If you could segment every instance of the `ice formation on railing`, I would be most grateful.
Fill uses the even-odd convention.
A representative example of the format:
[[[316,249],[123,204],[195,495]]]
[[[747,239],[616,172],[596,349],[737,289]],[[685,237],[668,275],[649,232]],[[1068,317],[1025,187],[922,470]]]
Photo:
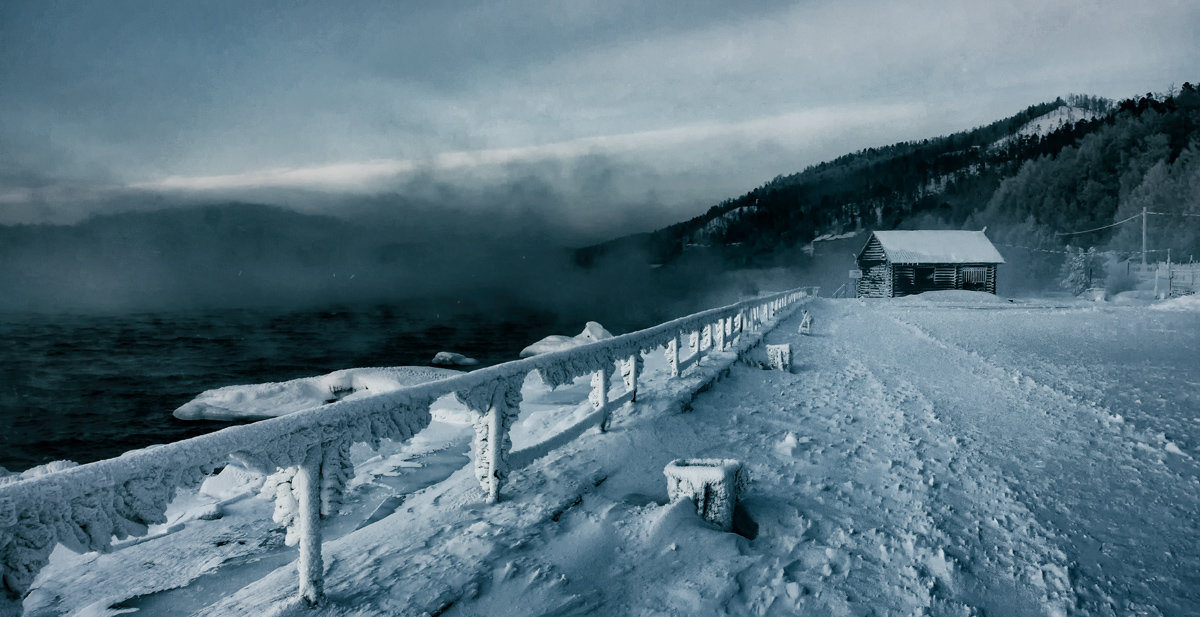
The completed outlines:
[[[499,491],[508,474],[508,457],[511,447],[510,428],[516,420],[520,410],[522,379],[515,376],[455,393],[460,401],[479,415],[474,424],[475,475],[481,486],[487,493],[488,501],[493,503],[499,500]]]
[[[640,331],[360,399],[346,400],[249,425],[237,426],[179,442],[128,452],[119,457],[0,485],[0,617],[20,614],[22,600],[57,543],[79,552],[109,550],[112,540],[146,533],[150,525],[165,523],[165,511],[178,489],[194,486],[231,461],[272,475],[277,508],[273,518],[288,527],[288,544],[299,544],[300,596],[309,603],[320,602],[322,591],[319,515],[334,515],[345,485],[353,475],[348,449],[357,442],[377,447],[382,440],[405,441],[430,424],[430,404],[439,397],[452,393],[481,417],[476,424],[476,474],[490,501],[496,501],[508,471],[509,429],[519,413],[522,380],[535,370],[547,385],[558,387],[583,376],[598,375],[591,402],[603,410],[602,423],[606,428],[613,403],[635,397],[643,354],[665,347],[673,377],[707,353],[730,347],[738,331],[758,330],[780,310],[803,296],[798,292],[786,293],[698,313]],[[627,392],[615,399],[609,396],[610,378],[619,369]],[[686,336],[689,357],[680,359],[679,349]]]

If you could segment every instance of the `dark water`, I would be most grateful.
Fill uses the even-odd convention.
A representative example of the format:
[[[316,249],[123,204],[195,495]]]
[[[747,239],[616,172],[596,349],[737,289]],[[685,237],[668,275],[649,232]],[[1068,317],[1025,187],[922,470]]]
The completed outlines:
[[[58,459],[88,462],[116,456],[130,449],[175,441],[230,425],[222,422],[186,422],[175,419],[170,412],[204,390],[227,385],[294,379],[352,367],[426,365],[437,351],[454,351],[479,359],[484,366],[514,359],[522,347],[550,333],[573,334],[582,328],[582,322],[536,311],[508,310],[502,315],[432,304],[424,306],[378,306],[298,311],[274,310],[232,310],[114,315],[0,315],[0,465],[13,472]],[[617,332],[620,324],[604,324]]]

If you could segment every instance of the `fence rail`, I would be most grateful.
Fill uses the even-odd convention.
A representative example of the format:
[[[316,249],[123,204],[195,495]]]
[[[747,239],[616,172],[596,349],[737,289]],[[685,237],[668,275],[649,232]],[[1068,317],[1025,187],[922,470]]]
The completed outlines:
[[[383,440],[407,440],[430,424],[430,404],[450,393],[476,414],[474,443],[476,476],[489,502],[498,502],[508,470],[509,431],[520,410],[522,382],[534,370],[553,388],[591,374],[590,402],[599,413],[601,431],[608,429],[612,409],[636,398],[643,355],[664,348],[671,376],[677,377],[711,351],[730,348],[742,333],[762,333],[781,312],[816,294],[816,287],[804,287],[704,311],[646,329],[567,350],[544,354],[357,400],[344,401],[248,425],[236,426],[190,439],[128,452],[120,456],[0,486],[0,617],[20,616],[24,597],[58,543],[78,552],[110,550],[112,540],[147,534],[149,525],[166,523],[165,511],[178,489],[194,486],[231,461],[268,474],[283,471],[277,495],[275,520],[288,528],[288,545],[298,545],[299,596],[305,603],[318,604],[323,596],[320,516],[333,514],[345,486],[354,473],[348,450],[355,442],[377,445]],[[615,397],[608,387],[618,370],[626,391]]]

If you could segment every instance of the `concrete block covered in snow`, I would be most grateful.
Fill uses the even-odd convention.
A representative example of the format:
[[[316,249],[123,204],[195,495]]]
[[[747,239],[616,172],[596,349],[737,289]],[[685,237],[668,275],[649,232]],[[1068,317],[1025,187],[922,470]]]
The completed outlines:
[[[748,477],[740,462],[733,459],[676,459],[666,466],[663,472],[667,478],[669,500],[673,502],[688,498],[692,499],[700,516],[725,531],[732,531],[734,509],[746,488]]]
[[[768,344],[766,348],[769,366],[773,369],[786,371],[790,370],[791,364],[791,359],[790,344],[784,344],[774,345]]]

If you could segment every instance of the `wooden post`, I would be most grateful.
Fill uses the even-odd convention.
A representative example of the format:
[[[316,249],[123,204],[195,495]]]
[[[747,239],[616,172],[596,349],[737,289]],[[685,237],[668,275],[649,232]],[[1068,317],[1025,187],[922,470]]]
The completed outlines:
[[[1141,262],[1142,266],[1146,266],[1147,224],[1147,208],[1143,206],[1142,215],[1142,243]]]
[[[293,480],[298,506],[295,523],[299,539],[299,557],[298,561],[299,591],[300,598],[310,606],[317,606],[323,599],[323,562],[321,552],[322,534],[320,524],[320,483],[320,473],[323,454],[321,446],[314,446],[308,452],[304,461],[298,468]]]

